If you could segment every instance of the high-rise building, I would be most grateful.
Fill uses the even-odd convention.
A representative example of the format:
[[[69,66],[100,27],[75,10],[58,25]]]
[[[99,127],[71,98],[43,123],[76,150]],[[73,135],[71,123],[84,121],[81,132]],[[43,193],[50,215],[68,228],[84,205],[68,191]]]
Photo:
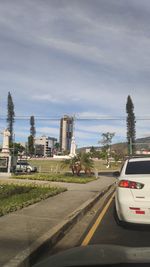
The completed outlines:
[[[38,156],[42,156],[46,157],[51,156],[53,155],[53,151],[55,147],[55,145],[57,141],[57,139],[53,137],[40,136],[42,137],[35,138],[35,154]]]
[[[66,115],[62,118],[61,117],[60,126],[60,149],[62,152],[65,151],[70,151],[71,144],[71,140],[73,135],[73,126],[74,118],[72,117],[70,117]]]

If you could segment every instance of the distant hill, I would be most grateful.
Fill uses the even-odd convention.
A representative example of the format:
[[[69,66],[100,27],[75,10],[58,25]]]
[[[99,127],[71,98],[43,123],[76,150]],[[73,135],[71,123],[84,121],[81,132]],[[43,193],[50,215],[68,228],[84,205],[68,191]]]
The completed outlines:
[[[137,151],[139,148],[139,150],[142,149],[146,149],[150,150],[150,137],[146,137],[144,138],[140,138],[136,139],[136,144],[137,142],[136,147]]]
[[[88,146],[86,147],[82,147],[77,149],[77,152],[87,152],[85,151],[92,149],[90,148],[94,147],[95,150],[101,150],[101,147],[100,146]]]
[[[136,142],[139,143],[149,143],[150,145],[150,135],[149,137],[141,138],[136,139]]]
[[[136,146],[136,150],[145,150],[143,149],[148,150],[150,150],[150,136],[148,137],[140,138],[136,139],[135,146]],[[124,148],[127,152],[127,142],[123,142],[125,143],[120,143],[114,144],[112,145],[112,149],[114,149],[114,150],[118,148],[119,149],[123,149],[124,151]]]
[[[119,151],[122,152],[124,153],[122,154],[127,154],[128,152],[128,147],[126,142],[124,142],[120,143],[112,144],[111,149],[111,150],[115,150],[119,152]]]
[[[145,149],[150,150],[150,136],[142,138],[140,138],[136,139],[136,150],[138,150]],[[127,142],[119,142],[121,143],[116,143],[111,145],[111,149],[114,150],[121,150],[125,152],[127,152],[128,148],[127,146]],[[85,152],[87,150],[92,148],[92,146],[88,146],[86,147],[82,147],[77,150],[80,151]],[[99,146],[94,146],[94,147],[96,150],[100,150],[102,148]]]

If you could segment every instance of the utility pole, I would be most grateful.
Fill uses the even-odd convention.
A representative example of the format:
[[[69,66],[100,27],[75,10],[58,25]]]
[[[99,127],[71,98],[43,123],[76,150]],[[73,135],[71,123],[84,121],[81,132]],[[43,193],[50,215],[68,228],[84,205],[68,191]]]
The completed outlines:
[[[13,159],[14,161],[15,151],[15,134],[13,134]]]
[[[132,138],[130,138],[129,149],[130,156],[132,156],[133,152],[132,145]]]

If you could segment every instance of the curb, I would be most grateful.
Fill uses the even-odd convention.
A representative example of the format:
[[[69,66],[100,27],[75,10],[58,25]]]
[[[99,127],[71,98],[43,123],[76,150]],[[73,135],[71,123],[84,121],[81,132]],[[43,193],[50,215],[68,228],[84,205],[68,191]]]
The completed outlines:
[[[75,223],[82,218],[87,211],[103,196],[111,189],[115,188],[115,183],[113,183],[105,188],[100,192],[96,194],[96,195],[85,202],[78,208],[70,214],[68,215],[66,219],[62,220],[60,224],[57,225],[37,239],[36,241],[32,243],[30,247],[24,250],[17,255],[8,262],[7,263],[2,266],[4,267],[27,267],[32,266],[31,264],[34,260],[39,252],[43,251],[47,247],[51,248],[52,247],[63,237],[64,237],[67,232],[68,231],[72,228]]]

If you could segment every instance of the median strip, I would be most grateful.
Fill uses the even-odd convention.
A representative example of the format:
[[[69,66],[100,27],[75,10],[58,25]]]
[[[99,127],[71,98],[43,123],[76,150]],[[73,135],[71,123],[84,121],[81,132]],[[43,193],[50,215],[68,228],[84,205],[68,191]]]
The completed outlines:
[[[78,220],[82,218],[87,211],[106,193],[111,189],[114,190],[115,186],[116,185],[112,184],[103,189],[103,190],[87,201],[78,208],[73,212],[67,216],[67,218],[61,221],[62,222],[44,234],[33,243],[31,244],[32,245],[17,255],[11,260],[6,264],[5,263],[4,267],[21,267],[30,262],[34,262],[34,260],[38,254],[39,253],[45,248],[46,248],[48,245],[49,249],[55,245],[73,226]]]

